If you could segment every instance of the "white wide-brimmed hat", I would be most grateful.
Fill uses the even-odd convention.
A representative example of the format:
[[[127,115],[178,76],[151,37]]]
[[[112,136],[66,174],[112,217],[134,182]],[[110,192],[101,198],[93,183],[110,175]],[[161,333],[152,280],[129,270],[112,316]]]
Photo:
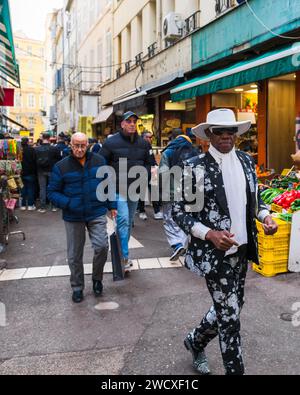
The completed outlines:
[[[237,137],[247,132],[251,127],[251,121],[237,122],[235,115],[233,111],[228,109],[218,109],[208,113],[207,118],[207,122],[200,124],[192,129],[193,134],[197,137],[203,140],[209,140],[205,132],[208,129],[213,126],[217,126],[221,127],[223,126],[227,128],[231,128],[233,127],[238,128]]]

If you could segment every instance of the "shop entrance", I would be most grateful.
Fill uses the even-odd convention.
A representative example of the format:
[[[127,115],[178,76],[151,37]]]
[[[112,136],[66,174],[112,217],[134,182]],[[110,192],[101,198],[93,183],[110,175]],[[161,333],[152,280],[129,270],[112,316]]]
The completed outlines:
[[[291,168],[293,164],[291,156],[295,151],[295,143],[294,139],[295,135],[295,119],[296,75],[294,73],[269,80],[268,109],[268,167],[274,169],[279,173],[285,168]]]
[[[242,121],[251,120],[252,126],[249,132],[237,139],[237,148],[248,153],[248,154],[252,155],[257,164],[258,154],[258,137],[257,128],[258,106],[258,87],[255,83],[247,85],[219,92],[212,95],[212,109],[224,108],[228,108],[234,111],[235,114],[238,121]]]

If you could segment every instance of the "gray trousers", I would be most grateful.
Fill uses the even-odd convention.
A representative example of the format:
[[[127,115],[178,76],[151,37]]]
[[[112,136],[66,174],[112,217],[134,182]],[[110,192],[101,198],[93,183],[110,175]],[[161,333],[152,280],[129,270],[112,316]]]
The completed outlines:
[[[187,236],[179,227],[174,221],[172,217],[172,203],[164,203],[162,207],[163,211],[164,223],[164,227],[165,233],[167,237],[169,245],[172,247],[178,246],[176,245],[181,244],[184,246],[187,244]]]
[[[68,261],[71,273],[70,282],[71,280],[71,286],[74,291],[84,290],[84,274],[83,257],[86,238],[86,229],[87,229],[94,252],[93,265],[93,273],[92,277],[94,281],[103,281],[103,272],[106,261],[107,261],[108,249],[107,220],[106,216],[102,216],[88,223],[82,222],[77,223],[75,222],[65,222],[67,241],[67,247]]]

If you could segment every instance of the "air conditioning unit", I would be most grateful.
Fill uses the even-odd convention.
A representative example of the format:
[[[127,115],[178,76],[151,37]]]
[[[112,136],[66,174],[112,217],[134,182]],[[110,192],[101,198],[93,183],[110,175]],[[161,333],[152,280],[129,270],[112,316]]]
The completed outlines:
[[[183,36],[183,33],[184,23],[182,15],[174,12],[171,12],[165,16],[163,23],[163,39],[170,41],[178,39]]]

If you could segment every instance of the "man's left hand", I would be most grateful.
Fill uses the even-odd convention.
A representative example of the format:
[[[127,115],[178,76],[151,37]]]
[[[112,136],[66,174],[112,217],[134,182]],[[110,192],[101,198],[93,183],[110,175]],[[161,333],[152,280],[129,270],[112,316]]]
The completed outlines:
[[[267,216],[264,221],[263,225],[264,229],[266,235],[273,235],[277,233],[278,229],[278,225],[273,219],[271,216]]]

